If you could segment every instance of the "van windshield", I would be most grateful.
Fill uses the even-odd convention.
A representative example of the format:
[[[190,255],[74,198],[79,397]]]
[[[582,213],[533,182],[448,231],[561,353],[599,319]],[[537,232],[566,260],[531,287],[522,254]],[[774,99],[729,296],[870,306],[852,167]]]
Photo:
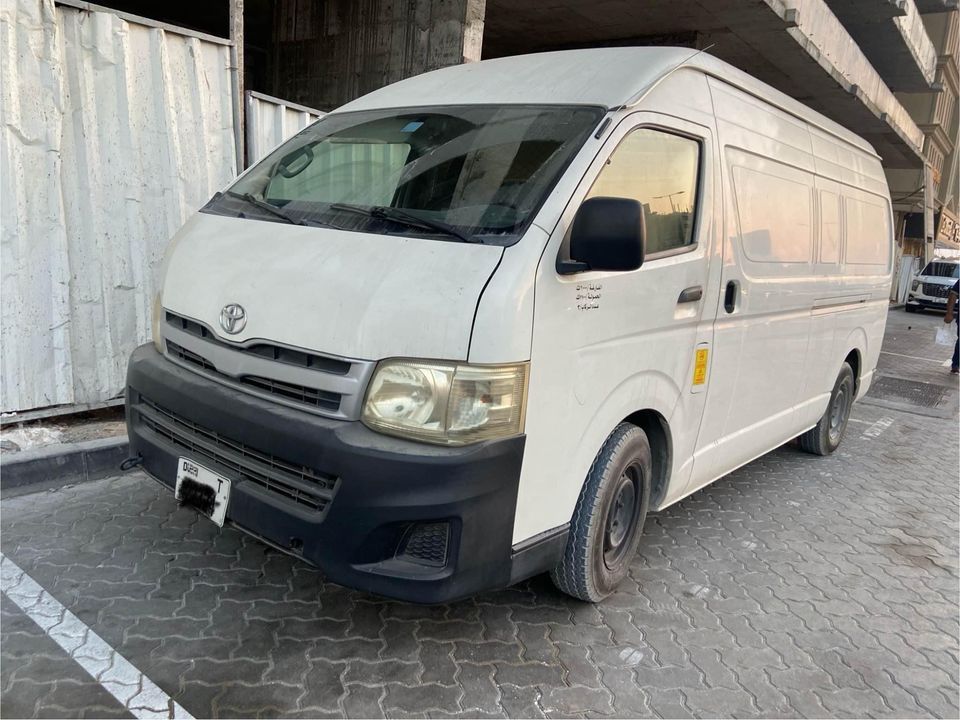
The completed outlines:
[[[203,212],[273,221],[336,227],[341,229],[506,245],[516,242],[577,150],[604,114],[603,108],[576,106],[453,106],[330,114],[287,141],[204,207]]]
[[[925,276],[932,276],[948,278],[960,278],[960,263],[937,262],[929,262],[920,275]]]

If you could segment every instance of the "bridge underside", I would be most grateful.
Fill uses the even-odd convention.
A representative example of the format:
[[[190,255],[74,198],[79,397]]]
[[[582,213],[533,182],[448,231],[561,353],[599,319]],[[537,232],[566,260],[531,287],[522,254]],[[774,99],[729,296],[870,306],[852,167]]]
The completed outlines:
[[[888,168],[921,168],[923,135],[855,43],[822,0],[806,0],[796,9],[779,0],[673,0],[668,3],[639,3],[628,0],[552,0],[543,3],[530,0],[487,0],[483,36],[482,57],[488,58],[542,50],[604,45],[665,44],[702,48],[753,75],[856,132],[873,144]]]

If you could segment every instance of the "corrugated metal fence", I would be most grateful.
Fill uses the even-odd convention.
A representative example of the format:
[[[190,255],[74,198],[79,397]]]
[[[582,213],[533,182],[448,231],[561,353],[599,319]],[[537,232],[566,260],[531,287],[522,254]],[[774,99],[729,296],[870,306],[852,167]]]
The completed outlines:
[[[229,42],[111,12],[90,11],[85,3],[55,6],[52,0],[9,0],[0,6],[0,123],[0,264],[2,268],[2,377],[0,409],[13,412],[52,405],[98,403],[123,391],[126,360],[134,347],[150,338],[150,314],[160,260],[168,239],[187,217],[236,174]]]
[[[248,162],[252,164],[266,155],[284,140],[295,134],[324,115],[323,111],[292,103],[254,91],[246,91],[246,147]]]

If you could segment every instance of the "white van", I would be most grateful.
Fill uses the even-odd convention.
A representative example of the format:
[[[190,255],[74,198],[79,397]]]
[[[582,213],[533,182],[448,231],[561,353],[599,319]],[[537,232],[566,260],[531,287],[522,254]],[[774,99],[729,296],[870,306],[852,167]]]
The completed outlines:
[[[318,565],[333,582],[407,600],[439,603],[550,571],[559,589],[584,600],[601,600],[626,575],[646,517],[798,435],[803,449],[825,455],[839,446],[854,399],[868,391],[885,327],[891,272],[891,207],[880,161],[868,143],[797,102],[713,57],[678,48],[612,48],[527,55],[453,67],[408,79],[353,101],[299,133],[214,198],[179,231],[170,245],[154,318],[154,343],[136,349],[129,363],[127,412],[132,452],[150,474],[219,524],[227,522]]]
[[[927,264],[912,280],[905,307],[906,312],[914,312],[925,309],[933,309],[945,311],[950,290],[960,277],[960,261],[956,260],[937,258]]]

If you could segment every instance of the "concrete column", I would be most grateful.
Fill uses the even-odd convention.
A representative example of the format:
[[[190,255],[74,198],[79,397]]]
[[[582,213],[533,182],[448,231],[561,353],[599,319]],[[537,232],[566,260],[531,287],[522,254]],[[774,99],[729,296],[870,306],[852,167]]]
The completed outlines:
[[[935,250],[935,238],[934,217],[935,213],[934,198],[934,184],[932,167],[928,161],[924,166],[924,190],[923,194],[924,204],[923,214],[924,220],[923,224],[924,230],[924,263],[929,262],[933,258]]]
[[[237,173],[241,172],[246,168],[244,98],[244,0],[229,0],[229,35],[231,43],[230,51],[232,79],[232,90],[234,95],[233,112],[235,136]]]
[[[332,109],[368,92],[401,79],[442,67],[480,59],[486,0],[277,0],[275,6],[271,94],[287,100],[326,110]]]

